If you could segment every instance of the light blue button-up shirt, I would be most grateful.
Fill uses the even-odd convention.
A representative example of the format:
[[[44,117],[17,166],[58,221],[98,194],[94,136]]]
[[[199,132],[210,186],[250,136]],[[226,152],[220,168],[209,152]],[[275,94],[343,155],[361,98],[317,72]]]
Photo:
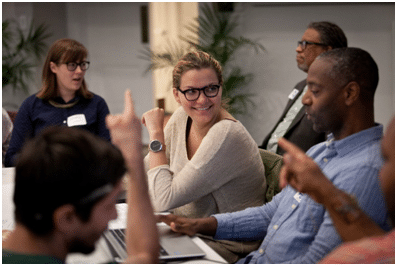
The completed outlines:
[[[292,187],[287,186],[268,203],[260,207],[249,208],[239,212],[214,215],[218,222],[218,226],[215,238],[219,239],[240,240],[255,240],[264,239],[259,249],[251,253],[241,262],[250,263],[316,263],[342,242],[333,225],[332,219],[323,206],[317,203],[305,194],[298,193]],[[383,162],[380,148],[380,144],[383,133],[383,128],[380,124],[371,128],[347,137],[341,140],[334,141],[331,133],[327,141],[314,146],[307,152],[317,163],[328,178],[339,188],[355,196],[361,208],[378,224],[385,230],[390,230],[387,218],[387,209],[378,178],[378,174]]]

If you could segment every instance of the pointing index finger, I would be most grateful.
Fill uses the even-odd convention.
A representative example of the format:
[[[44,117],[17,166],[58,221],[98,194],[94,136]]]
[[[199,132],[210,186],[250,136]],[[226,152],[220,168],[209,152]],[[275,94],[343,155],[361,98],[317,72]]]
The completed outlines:
[[[301,150],[296,146],[290,142],[283,138],[280,138],[278,141],[278,145],[288,153],[290,153],[292,155],[299,154],[304,152]]]
[[[129,115],[134,114],[134,104],[132,98],[131,93],[129,89],[128,88],[125,92],[125,103],[124,114]]]

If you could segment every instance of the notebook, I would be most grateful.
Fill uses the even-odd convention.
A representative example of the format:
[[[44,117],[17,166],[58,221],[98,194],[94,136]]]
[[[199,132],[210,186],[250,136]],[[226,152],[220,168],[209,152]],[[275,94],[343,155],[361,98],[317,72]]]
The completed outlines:
[[[160,253],[159,257],[160,261],[180,260],[194,258],[200,258],[206,256],[205,252],[200,249],[192,240],[189,236],[173,232],[168,226],[164,225],[158,225],[160,240]],[[104,238],[109,248],[110,253],[116,262],[123,262],[127,257],[126,247],[125,240],[125,229],[109,229],[103,233]]]

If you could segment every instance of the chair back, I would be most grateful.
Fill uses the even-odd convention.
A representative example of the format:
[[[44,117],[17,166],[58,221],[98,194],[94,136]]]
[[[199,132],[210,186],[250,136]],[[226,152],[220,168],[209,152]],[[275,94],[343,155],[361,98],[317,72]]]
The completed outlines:
[[[259,148],[260,154],[264,165],[265,171],[265,175],[266,179],[267,187],[265,198],[266,203],[271,201],[274,195],[275,195],[281,191],[279,187],[279,175],[283,162],[283,158],[282,156],[264,149]]]

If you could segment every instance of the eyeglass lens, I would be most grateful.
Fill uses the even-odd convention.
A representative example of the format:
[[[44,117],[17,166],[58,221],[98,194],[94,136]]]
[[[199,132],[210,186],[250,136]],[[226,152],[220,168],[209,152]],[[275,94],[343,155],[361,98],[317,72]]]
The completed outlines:
[[[298,48],[300,46],[303,50],[304,48],[305,50],[307,43],[306,41],[298,41]]]
[[[73,71],[77,69],[77,66],[80,66],[81,70],[84,71],[88,69],[89,67],[89,63],[91,62],[85,61],[84,61],[80,63],[72,62],[66,63],[67,65],[67,67],[69,71]]]
[[[200,95],[200,92],[203,91],[206,97],[213,98],[211,97],[216,97],[219,91],[220,86],[218,85],[210,85],[212,86],[207,86],[203,88],[195,88],[186,90],[181,92],[185,94],[186,99],[190,101],[193,101],[198,99]]]

